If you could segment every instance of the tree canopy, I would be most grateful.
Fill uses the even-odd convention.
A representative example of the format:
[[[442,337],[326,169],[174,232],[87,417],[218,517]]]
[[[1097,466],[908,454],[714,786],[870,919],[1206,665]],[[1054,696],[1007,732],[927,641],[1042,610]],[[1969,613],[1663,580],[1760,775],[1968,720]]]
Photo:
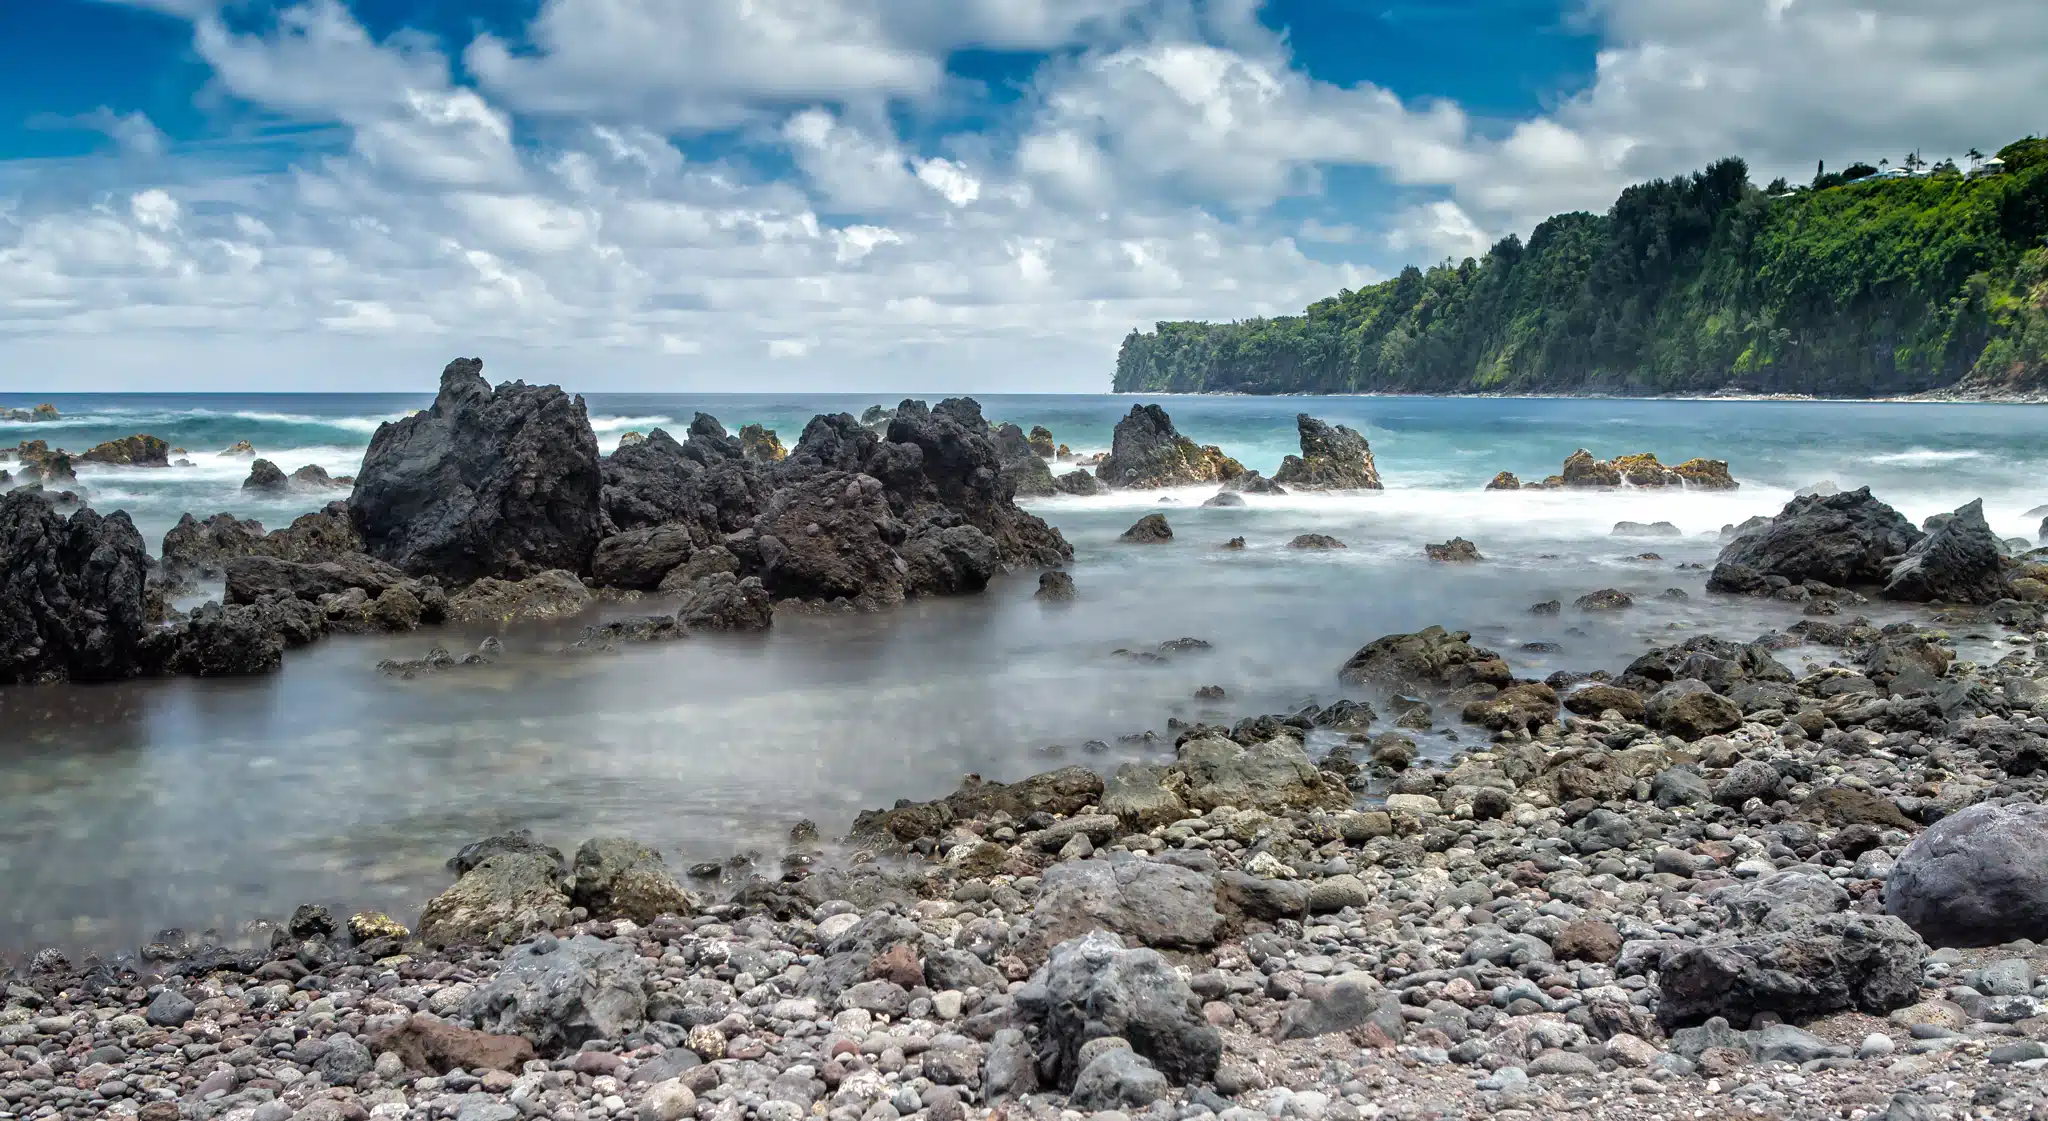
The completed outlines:
[[[1912,393],[1964,384],[1990,389],[2038,388],[2048,378],[2048,143],[2031,137],[2002,149],[2003,174],[1964,177],[1950,165],[1928,176],[1854,180],[1820,171],[1809,188],[1766,192],[1751,184],[1745,162],[1731,157],[1694,174],[1630,186],[1604,215],[1576,212],[1547,219],[1524,242],[1510,235],[1480,257],[1405,270],[1391,280],[1317,301],[1299,315],[1225,323],[1162,322],[1123,341],[1114,382],[1117,391],[1294,393],[1359,392],[1695,393],[1723,389],[1842,396]]]

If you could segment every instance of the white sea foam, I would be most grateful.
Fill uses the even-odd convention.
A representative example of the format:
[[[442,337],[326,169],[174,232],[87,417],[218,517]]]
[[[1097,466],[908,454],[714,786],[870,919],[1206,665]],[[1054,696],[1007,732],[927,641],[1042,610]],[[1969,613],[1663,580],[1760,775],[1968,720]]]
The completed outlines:
[[[1874,464],[1889,465],[1927,465],[1977,460],[1987,458],[1983,452],[1975,450],[1941,450],[1915,447],[1902,452],[1879,454],[1868,457],[1867,461]]]
[[[656,427],[673,426],[679,423],[675,418],[663,415],[617,417],[594,416],[589,419],[594,432],[600,435],[621,434],[627,431],[639,431],[644,433]]]

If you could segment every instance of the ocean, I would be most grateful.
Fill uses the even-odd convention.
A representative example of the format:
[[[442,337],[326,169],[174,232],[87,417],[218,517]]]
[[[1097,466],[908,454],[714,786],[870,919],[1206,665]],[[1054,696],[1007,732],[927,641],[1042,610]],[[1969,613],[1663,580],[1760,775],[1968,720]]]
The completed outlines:
[[[0,690],[0,951],[45,944],[129,949],[166,927],[233,932],[304,902],[387,910],[406,922],[450,879],[441,862],[465,841],[521,825],[566,851],[591,834],[625,832],[661,847],[673,867],[753,851],[771,875],[789,827],[806,819],[839,836],[861,808],[944,794],[970,773],[1006,780],[1073,762],[1099,767],[1170,754],[1168,719],[1233,719],[1337,698],[1336,667],[1371,638],[1434,624],[1471,631],[1523,673],[1620,668],[1644,649],[1706,631],[1744,639],[1797,621],[1795,605],[1706,596],[1702,584],[1723,526],[1776,511],[1803,486],[1868,487],[1916,521],[1979,497],[1999,534],[2034,541],[2048,493],[2042,411],[2034,406],[1810,402],[1004,395],[979,398],[991,419],[1044,425],[1079,454],[1106,449],[1114,422],[1140,399],[1162,403],[1182,432],[1269,474],[1294,447],[1297,411],[1357,428],[1370,439],[1387,490],[1375,495],[1252,497],[1247,508],[1201,508],[1211,489],[1027,501],[1074,543],[1079,601],[1061,608],[1034,601],[1035,574],[1013,574],[980,596],[917,602],[877,616],[782,617],[768,636],[710,636],[602,657],[565,658],[558,648],[593,618],[511,630],[498,665],[407,682],[378,672],[377,661],[475,645],[482,629],[334,639],[292,654],[273,678]],[[54,403],[63,420],[0,424],[0,447],[33,437],[76,452],[103,440],[146,431],[184,449],[190,468],[79,468],[95,509],[127,509],[153,547],[181,513],[232,512],[277,528],[327,497],[254,498],[239,489],[250,462],[217,454],[242,440],[288,472],[308,463],[349,475],[378,424],[430,404],[431,396],[285,395],[0,395],[0,408]],[[727,424],[764,423],[793,445],[809,416],[895,402],[875,395],[585,395],[605,451],[627,432],[684,428],[699,409]],[[1604,458],[1634,451],[1728,460],[1740,490],[1485,493],[1483,484],[1501,469],[1539,480],[1581,446]],[[1635,592],[1638,606],[1614,615],[1531,616],[1528,605],[1606,587]],[[1167,514],[1176,540],[1151,548],[1117,543],[1129,523],[1155,510]],[[1458,535],[1478,543],[1483,565],[1430,565],[1421,547]],[[1186,635],[1214,648],[1153,663],[1122,656]],[[1610,531],[1618,521],[1675,522],[1682,537],[1618,538]],[[1443,755],[1480,739],[1445,722],[1423,747]],[[1306,553],[1285,543],[1307,531],[1334,535],[1347,549]],[[1795,669],[1830,652],[1797,649],[1784,656]],[[1194,700],[1202,685],[1222,685],[1224,701]],[[1871,618],[1907,617],[1902,610],[1872,603]]]

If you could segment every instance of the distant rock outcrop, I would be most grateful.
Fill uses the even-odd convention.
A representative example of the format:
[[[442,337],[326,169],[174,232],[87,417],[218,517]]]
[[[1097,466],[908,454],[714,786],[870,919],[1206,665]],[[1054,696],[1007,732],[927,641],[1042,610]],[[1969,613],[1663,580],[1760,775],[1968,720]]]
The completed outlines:
[[[166,441],[153,435],[137,434],[101,443],[78,456],[76,461],[122,466],[151,467],[168,467],[169,446]]]
[[[1096,470],[1100,480],[1109,487],[1148,489],[1222,482],[1243,474],[1243,466],[1213,446],[1201,446],[1177,432],[1168,414],[1157,405],[1136,405],[1115,427],[1111,451]]]

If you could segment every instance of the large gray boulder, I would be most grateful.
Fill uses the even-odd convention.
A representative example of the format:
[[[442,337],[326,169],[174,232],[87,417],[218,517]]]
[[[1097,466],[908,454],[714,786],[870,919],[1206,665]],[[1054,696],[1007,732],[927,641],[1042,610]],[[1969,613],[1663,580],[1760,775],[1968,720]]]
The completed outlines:
[[[1915,602],[1941,601],[1947,603],[1988,604],[2011,595],[2001,542],[1985,521],[1982,499],[1976,499],[1958,509],[1930,534],[1917,542],[1891,570],[1882,592],[1885,598]]]
[[[592,838],[579,847],[575,855],[570,900],[598,919],[629,919],[644,926],[664,914],[689,916],[694,910],[690,896],[669,871],[658,851],[634,839],[617,836]]]
[[[143,540],[124,511],[104,517],[85,508],[64,517],[57,514],[49,500],[35,492],[15,492],[0,498],[0,684],[119,680],[139,674],[145,627],[144,589],[149,561]]]
[[[599,537],[601,475],[598,448],[582,399],[565,394],[559,387],[504,383],[494,389],[483,379],[481,359],[457,359],[444,369],[435,404],[426,411],[379,427],[366,453],[348,506],[369,553],[413,574],[435,574],[462,582],[488,576],[517,580],[547,570],[586,571]]]
[[[1175,865],[1140,858],[1113,862],[1102,860],[1069,861],[1047,869],[1030,920],[1028,948],[1043,950],[1091,930],[1108,930],[1145,946],[1181,949],[1202,949],[1217,943],[1223,918],[1217,907],[1217,887],[1213,876]]]
[[[1272,478],[1274,482],[1296,490],[1326,491],[1333,490],[1381,490],[1382,486],[1369,444],[1361,434],[1345,426],[1333,426],[1304,413],[1296,415],[1301,456],[1287,456]]]
[[[1969,947],[1997,944],[2024,938],[2048,942],[2048,830],[2048,806],[2019,803],[2004,804],[1980,803],[1941,819],[1908,845],[1897,860],[1885,885],[1886,911],[1903,920],[1933,945]]]
[[[1690,741],[1730,731],[1741,725],[1742,710],[1731,700],[1714,692],[1703,682],[1687,678],[1666,685],[1650,696],[1646,703],[1646,721],[1652,727]]]
[[[1130,949],[1114,934],[1098,930],[1055,946],[1046,963],[1015,996],[1017,1011],[1033,1033],[1039,1075],[1044,1083],[1071,1090],[1081,1072],[1081,1048],[1091,1040],[1112,1037],[1122,1038],[1172,1083],[1184,1085],[1212,1077],[1221,1057],[1222,1035],[1203,1018],[1197,998],[1170,962],[1152,949]]]
[[[416,929],[422,941],[431,946],[508,943],[569,923],[572,904],[563,887],[560,861],[534,851],[498,850],[483,856],[450,887],[427,904]]]
[[[617,1043],[645,1023],[647,1003],[646,985],[651,972],[648,963],[628,948],[585,935],[566,940],[545,935],[508,951],[499,972],[472,992],[463,1008],[464,1014],[475,1026],[494,1034],[523,1036],[543,1055],[573,1051],[583,1043],[597,1038]]]
[[[1873,497],[1867,487],[1852,491],[1796,497],[1771,521],[1733,540],[1722,550],[1708,584],[1711,589],[1742,594],[1766,590],[1765,578],[1775,576],[1796,583],[1811,579],[1842,587],[1885,583],[1895,562],[1925,536],[1896,510]]]

